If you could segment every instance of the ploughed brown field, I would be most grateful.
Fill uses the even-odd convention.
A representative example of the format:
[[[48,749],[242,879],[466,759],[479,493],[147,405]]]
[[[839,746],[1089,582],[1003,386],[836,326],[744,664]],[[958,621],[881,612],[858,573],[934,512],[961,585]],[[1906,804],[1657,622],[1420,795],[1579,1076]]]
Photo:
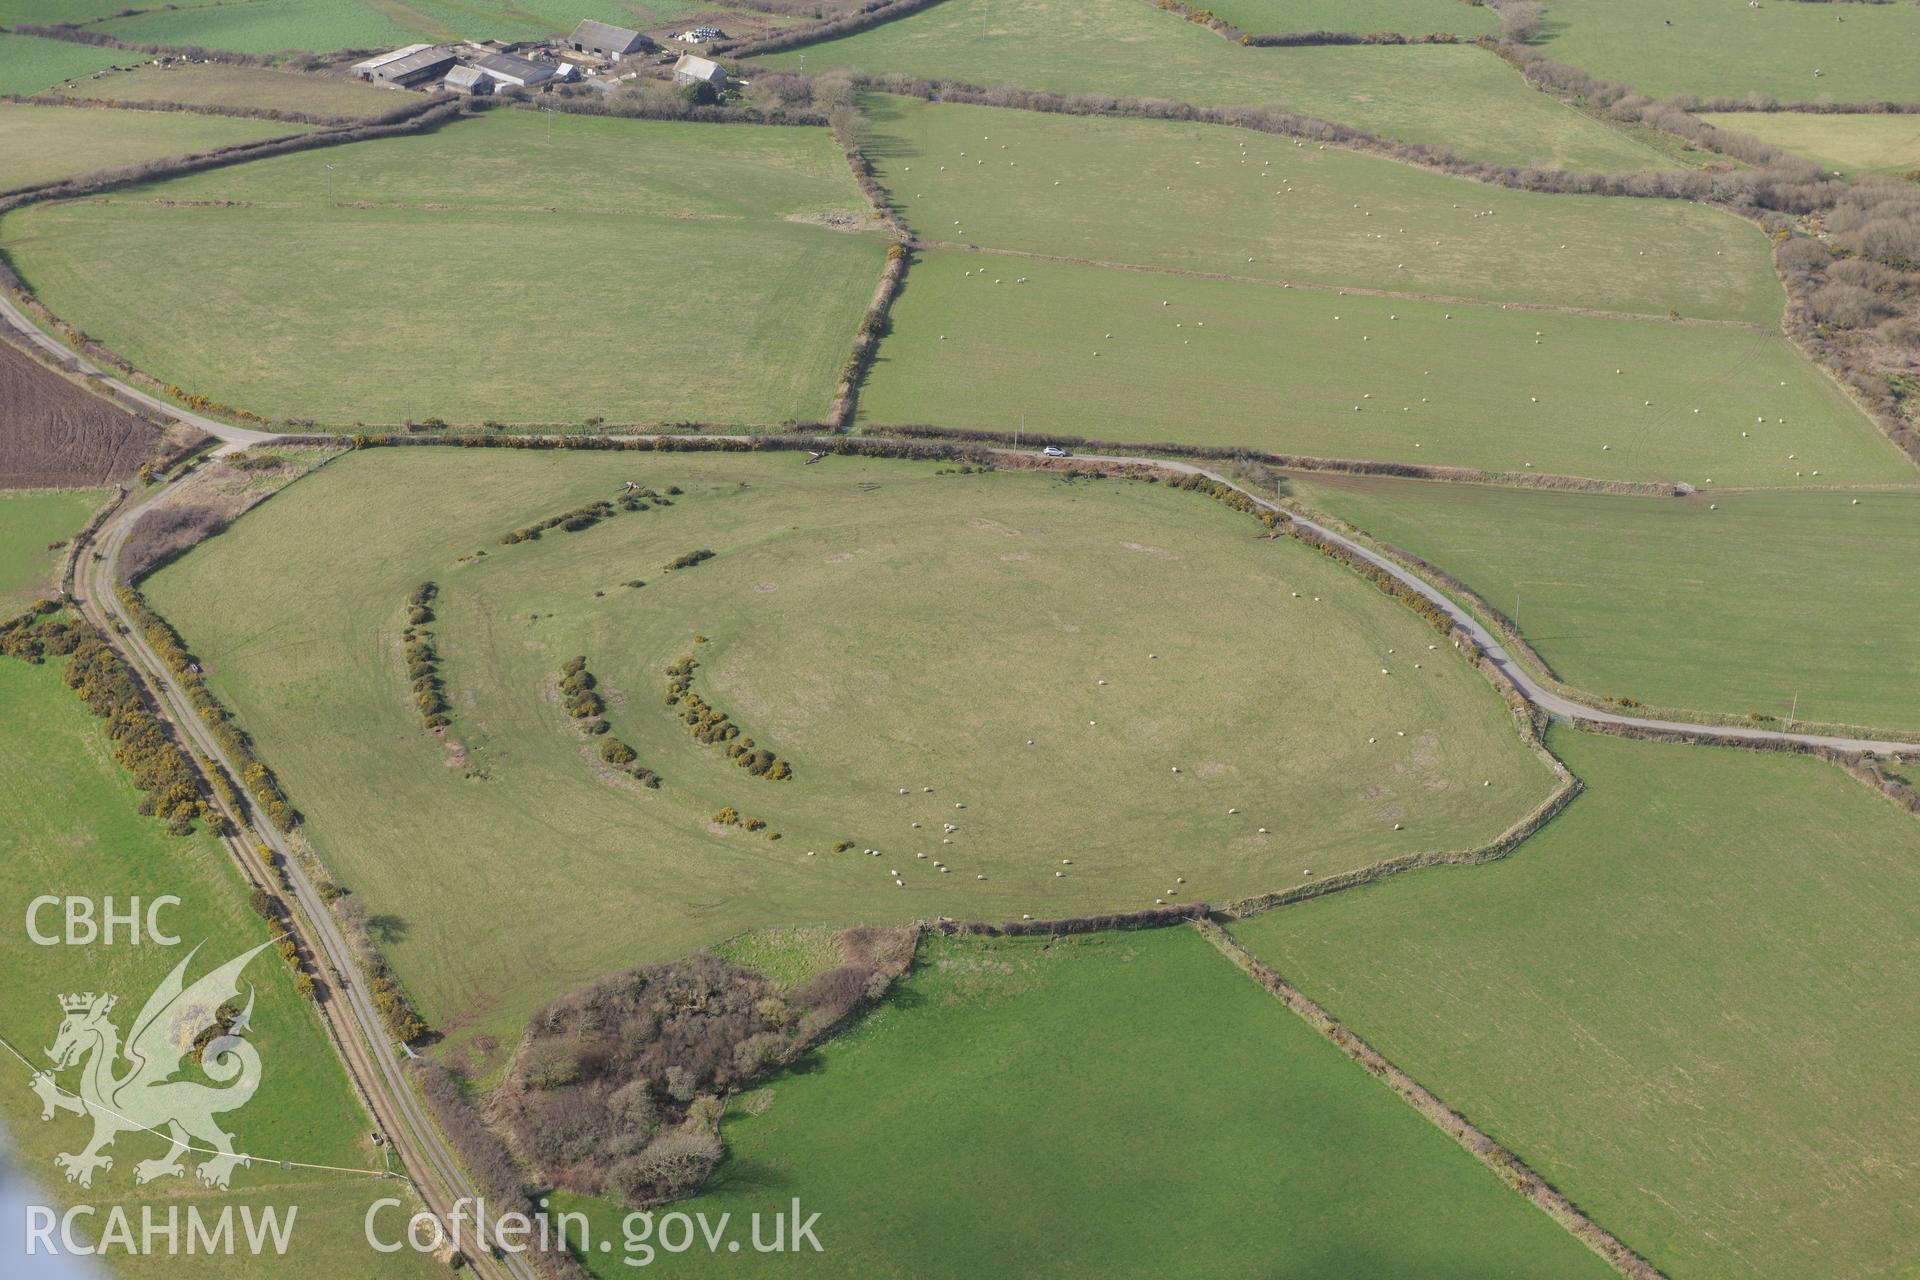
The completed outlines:
[[[152,453],[159,434],[154,426],[62,377],[19,348],[0,341],[0,488],[93,487],[128,479]]]

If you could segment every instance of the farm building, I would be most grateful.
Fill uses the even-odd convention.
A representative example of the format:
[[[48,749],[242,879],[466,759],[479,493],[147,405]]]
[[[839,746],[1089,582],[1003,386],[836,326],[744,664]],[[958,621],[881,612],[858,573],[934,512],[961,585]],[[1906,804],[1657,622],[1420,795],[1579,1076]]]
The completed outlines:
[[[371,80],[376,78],[376,73],[379,69],[408,56],[433,47],[427,44],[413,44],[376,55],[353,65],[351,69],[353,76],[363,80]]]
[[[445,87],[452,91],[475,95],[491,94],[495,82],[486,72],[472,66],[457,66],[447,73],[445,80]]]
[[[708,84],[717,91],[725,89],[727,81],[726,72],[715,62],[692,54],[682,55],[673,68],[673,77],[676,84],[687,85]]]
[[[353,72],[363,80],[377,80],[405,87],[409,87],[443,76],[455,63],[455,54],[445,46],[415,45],[356,64]]]
[[[537,86],[555,78],[559,70],[552,64],[505,53],[492,53],[474,59],[473,65],[498,83],[515,86]]]
[[[594,54],[615,62],[627,55],[644,51],[653,45],[643,33],[590,19],[581,21],[565,42],[567,46],[577,52]]]

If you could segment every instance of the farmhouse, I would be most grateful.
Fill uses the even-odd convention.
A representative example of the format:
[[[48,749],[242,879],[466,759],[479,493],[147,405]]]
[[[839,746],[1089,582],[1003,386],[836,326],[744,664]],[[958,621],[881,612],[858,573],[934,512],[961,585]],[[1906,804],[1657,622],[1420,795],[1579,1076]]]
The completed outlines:
[[[552,64],[507,53],[490,53],[473,60],[473,66],[498,83],[515,86],[536,86],[553,79],[558,75],[558,69]]]
[[[674,83],[685,85],[708,84],[717,91],[726,89],[727,77],[725,71],[711,60],[687,53],[677,61],[673,70]]]
[[[434,45],[413,45],[355,64],[354,73],[363,80],[377,80],[408,88],[442,76],[454,65],[455,55],[450,48]]]
[[[644,51],[652,46],[652,42],[640,32],[589,19],[581,21],[565,42],[573,51],[593,54],[617,63],[626,55]]]

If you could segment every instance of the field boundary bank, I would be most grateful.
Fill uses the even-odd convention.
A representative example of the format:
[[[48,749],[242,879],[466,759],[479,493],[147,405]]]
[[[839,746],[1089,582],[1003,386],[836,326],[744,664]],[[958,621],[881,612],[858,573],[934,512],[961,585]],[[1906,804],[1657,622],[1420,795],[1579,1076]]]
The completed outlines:
[[[1631,720],[1687,720],[1709,734],[1716,728],[1752,728],[1764,725],[1738,713],[1619,702],[1593,693],[1568,682],[1535,649],[1510,618],[1450,572],[1343,519],[1290,497],[1287,506],[1337,530],[1344,536],[1422,576],[1443,591],[1457,597],[1457,602],[1497,635],[1510,656],[1517,655],[1539,680],[1566,700]],[[1920,729],[1810,721],[1794,721],[1804,733],[1838,737],[1891,738],[1920,733]],[[1240,476],[1244,483],[1269,486],[1273,481]]]
[[[1523,732],[1523,738],[1556,776],[1556,786],[1549,796],[1491,842],[1464,851],[1425,851],[1403,855],[1287,889],[1235,900],[1213,908],[1209,916],[1229,921],[1247,919],[1286,906],[1373,883],[1402,873],[1435,866],[1478,866],[1503,859],[1552,821],[1584,790],[1584,783],[1535,736]],[[1480,659],[1474,664],[1499,689],[1499,683]]]
[[[1844,103],[1809,101],[1757,103],[1749,98],[1698,98],[1685,108],[1691,113],[1709,113],[1857,115],[1891,115],[1920,114],[1920,101],[1879,100]],[[1693,95],[1677,95],[1682,99],[1691,99]]]
[[[1514,1154],[1393,1063],[1247,949],[1227,931],[1209,920],[1196,922],[1195,929],[1228,960],[1370,1074],[1380,1080],[1412,1108],[1628,1280],[1665,1280],[1664,1273],[1595,1221]]]
[[[130,100],[13,94],[2,94],[0,103],[19,106],[112,111],[134,111],[269,120],[278,122],[308,124],[318,127],[348,127],[377,117],[336,116],[236,104],[192,104],[171,100]]]
[[[712,47],[714,52],[739,60],[849,36],[931,8],[941,0],[869,0],[852,14],[823,24],[770,35],[758,40],[716,42]]]
[[[1611,196],[1633,199],[1680,199],[1723,205],[1736,193],[1753,189],[1764,181],[1760,173],[1658,168],[1615,175],[1470,160],[1445,147],[1398,141],[1351,126],[1282,109],[1256,106],[1201,106],[1176,100],[980,85],[965,81],[923,78],[900,72],[853,72],[852,83],[857,90],[907,96],[934,103],[958,103],[1040,113],[1209,124],[1328,144],[1487,185],[1544,194]],[[1792,157],[1764,143],[1696,122],[1702,131],[1776,152],[1783,161]],[[1815,166],[1805,164],[1807,180],[1819,180]]]
[[[1404,291],[1217,272],[1078,257],[953,241],[923,240],[918,243],[927,250],[975,253],[1051,263],[1314,292],[1444,304],[1527,313],[1544,313],[1629,322],[1649,322],[1669,325],[1722,328],[1772,336],[1782,336],[1778,326],[1756,324],[1745,321],[1577,307],[1560,304],[1507,301],[1426,292]]]
[[[1448,483],[1481,484],[1507,487],[1670,497],[1675,493],[1671,483],[1647,481],[1610,481],[1544,472],[1489,472],[1471,468],[1274,453],[1244,447],[1193,445],[1164,442],[1135,443],[1092,439],[1074,434],[1021,431],[1018,442],[1090,450],[1103,455],[1139,455],[1143,461],[1164,457],[1235,463],[1251,462],[1294,471],[1417,479]],[[970,443],[992,450],[1012,450],[1017,446],[1014,432],[980,428],[946,427],[923,423],[881,424],[868,423],[858,438],[895,438],[941,440]]]
[[[1380,45],[1393,46],[1428,44],[1470,44],[1478,42],[1478,37],[1463,37],[1447,32],[1412,34],[1388,31],[1359,32],[1306,29],[1263,33],[1250,33],[1207,9],[1181,0],[1144,0],[1149,6],[1172,14],[1211,31],[1232,44],[1253,48]]]
[[[879,184],[870,159],[861,145],[868,121],[855,105],[830,113],[832,137],[840,148],[856,184],[868,202],[873,215],[887,227],[891,237],[883,271],[859,323],[828,412],[826,424],[834,432],[848,431],[857,412],[859,396],[880,344],[890,326],[890,312],[904,284],[916,244],[915,236],[892,204],[885,189]]]

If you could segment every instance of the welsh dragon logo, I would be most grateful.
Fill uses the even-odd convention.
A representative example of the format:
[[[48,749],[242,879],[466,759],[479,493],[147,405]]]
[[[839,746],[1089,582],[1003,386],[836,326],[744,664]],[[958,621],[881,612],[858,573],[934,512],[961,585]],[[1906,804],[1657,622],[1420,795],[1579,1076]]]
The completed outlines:
[[[68,1181],[89,1188],[96,1169],[112,1170],[113,1159],[102,1152],[126,1131],[165,1132],[172,1145],[165,1155],[135,1164],[137,1184],[185,1173],[180,1157],[190,1149],[215,1152],[197,1166],[197,1177],[209,1186],[226,1189],[234,1168],[247,1162],[214,1118],[249,1102],[260,1082],[260,1058],[254,1046],[242,1037],[249,1027],[254,1000],[250,989],[244,1010],[227,1003],[238,998],[238,978],[248,961],[272,943],[262,943],[186,986],[183,977],[198,946],[160,983],[131,1024],[123,1047],[118,1028],[108,1019],[118,998],[110,994],[68,994],[59,998],[65,1015],[53,1046],[45,1051],[54,1067],[35,1073],[31,1086],[43,1102],[42,1120],[52,1120],[58,1111],[90,1116],[94,1123],[93,1137],[82,1152],[57,1154],[54,1161]],[[181,1076],[190,1056],[218,1088]],[[55,1075],[77,1065],[80,1069],[74,1089],[62,1088]]]

